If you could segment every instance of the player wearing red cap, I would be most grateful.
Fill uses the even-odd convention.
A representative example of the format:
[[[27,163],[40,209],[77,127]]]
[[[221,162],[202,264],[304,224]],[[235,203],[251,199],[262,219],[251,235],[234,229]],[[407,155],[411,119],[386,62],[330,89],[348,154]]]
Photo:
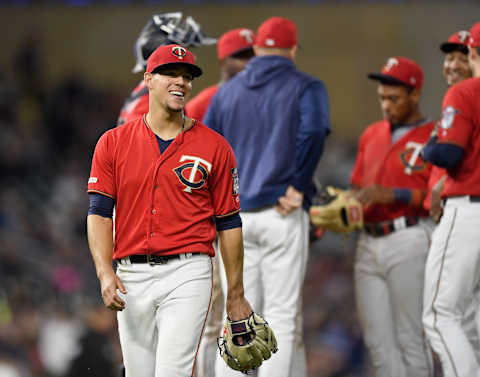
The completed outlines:
[[[212,98],[220,87],[244,68],[253,55],[254,32],[245,28],[236,28],[225,33],[218,39],[217,46],[217,54],[220,65],[221,73],[220,82],[203,90],[195,97],[188,102],[185,107],[185,114],[194,119],[202,120],[206,112]],[[217,339],[223,324],[223,296],[218,269],[218,258],[212,258],[213,272],[213,292],[211,309],[207,321],[204,336],[199,350],[196,377],[200,377],[213,376],[216,356],[217,344]]]
[[[187,115],[195,119],[202,120],[206,113],[208,107],[212,98],[220,87],[227,81],[233,77],[245,67],[248,62],[254,55],[253,48],[254,38],[254,34],[252,30],[244,28],[236,28],[225,33],[218,39],[217,46],[217,55],[221,71],[221,77],[218,83],[203,90],[195,97],[187,103],[185,110]]]
[[[134,50],[136,62],[132,71],[135,73],[143,72],[146,66],[147,60],[151,53],[159,46],[173,44],[179,44],[187,48],[212,45],[216,43],[216,39],[207,37],[203,32],[199,23],[189,16],[184,19],[182,12],[169,12],[171,13],[154,14],[149,20],[140,33],[135,43]],[[126,99],[123,105],[118,118],[117,124],[120,125],[128,121],[142,117],[142,115],[148,112],[148,89],[143,79]]]
[[[210,257],[215,254],[212,245],[217,228],[228,283],[227,312],[231,320],[246,318],[253,312],[243,293],[243,253],[237,168],[233,152],[225,139],[196,120],[184,117],[183,110],[186,99],[191,92],[193,78],[201,75],[202,71],[195,63],[192,53],[179,45],[161,46],[149,57],[144,78],[149,91],[149,111],[143,117],[126,123],[103,134],[96,145],[87,191],[92,194],[87,224],[89,244],[100,282],[103,301],[107,307],[118,312],[119,334],[127,377],[181,377],[193,375],[196,355],[210,305],[212,284],[212,269]],[[117,274],[112,267],[112,258],[117,261]],[[113,205],[116,211],[113,233]],[[104,200],[94,200],[95,194]]]
[[[379,81],[378,94],[384,119],[368,126],[361,136],[356,160],[351,178],[351,185],[357,197],[364,206],[364,230],[361,234],[357,246],[354,270],[356,297],[360,322],[372,362],[375,377],[426,377],[432,375],[432,365],[423,335],[421,318],[422,312],[422,294],[425,262],[430,240],[430,231],[433,225],[422,205],[426,192],[431,166],[420,157],[419,152],[433,130],[433,122],[427,120],[419,109],[419,101],[423,80],[423,72],[415,62],[403,57],[393,57],[388,59],[381,72],[369,74],[369,78]]]
[[[242,206],[241,214],[245,238],[245,289],[254,306],[266,315],[275,332],[279,350],[269,363],[260,367],[257,376],[270,377],[301,377],[306,376],[302,330],[301,299],[308,254],[309,219],[307,213],[314,191],[313,174],[322,153],[324,141],[330,131],[330,123],[327,90],[321,81],[298,70],[294,62],[297,49],[297,31],[295,23],[283,17],[272,17],[261,24],[257,31],[254,48],[256,56],[250,60],[246,68],[222,86],[212,100],[204,119],[206,124],[223,135],[232,146],[238,160]],[[216,376],[237,376],[225,367],[223,361],[217,358]]]
[[[480,365],[478,359],[480,348],[470,340],[463,327],[467,310],[475,293],[479,289],[480,273],[480,164],[480,109],[478,102],[480,95],[480,22],[474,25],[470,31],[468,60],[473,74],[473,78],[465,80],[449,88],[443,100],[442,115],[437,132],[432,137],[422,151],[424,158],[436,165],[446,169],[447,174],[442,195],[444,202],[443,215],[434,233],[426,267],[425,288],[425,300],[423,318],[426,334],[435,352],[439,355],[445,377],[480,377]]]
[[[471,77],[472,73],[468,63],[468,49],[467,44],[470,32],[462,30],[451,35],[448,40],[440,45],[441,51],[445,53],[443,68],[443,75],[447,84],[449,87]],[[438,222],[442,213],[442,210],[440,197],[446,174],[443,168],[433,166],[429,181],[429,188],[427,197],[425,198],[424,205],[436,222]]]

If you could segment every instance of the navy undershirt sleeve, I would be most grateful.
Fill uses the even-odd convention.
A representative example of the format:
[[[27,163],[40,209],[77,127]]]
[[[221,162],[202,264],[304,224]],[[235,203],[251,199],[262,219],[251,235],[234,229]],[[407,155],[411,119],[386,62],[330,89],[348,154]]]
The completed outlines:
[[[88,215],[94,214],[99,215],[103,217],[112,218],[113,216],[113,211],[115,200],[111,198],[101,194],[95,193],[89,193],[89,199],[90,203],[88,213]]]
[[[464,150],[461,146],[445,143],[437,143],[437,138],[436,136],[429,139],[429,140],[422,150],[422,158],[425,160],[430,162],[435,165],[448,169],[452,169],[456,167],[463,157]]]
[[[224,217],[216,217],[215,220],[216,227],[217,231],[221,231],[235,228],[242,227],[242,222],[239,213],[237,213],[232,215]]]

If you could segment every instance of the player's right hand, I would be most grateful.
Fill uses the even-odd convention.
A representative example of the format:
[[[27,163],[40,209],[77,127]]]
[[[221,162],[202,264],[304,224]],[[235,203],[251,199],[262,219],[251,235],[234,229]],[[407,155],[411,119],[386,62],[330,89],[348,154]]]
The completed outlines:
[[[102,299],[106,307],[114,311],[122,311],[125,307],[125,301],[118,295],[117,290],[126,295],[126,290],[123,284],[116,274],[113,271],[100,279]]]

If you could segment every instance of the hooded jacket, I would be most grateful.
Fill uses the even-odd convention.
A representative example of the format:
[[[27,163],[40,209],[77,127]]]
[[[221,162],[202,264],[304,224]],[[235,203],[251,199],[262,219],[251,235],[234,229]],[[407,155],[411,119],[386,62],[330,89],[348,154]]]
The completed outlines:
[[[213,98],[203,122],[225,137],[234,150],[238,166],[241,205],[243,210],[248,211],[275,205],[279,197],[284,195],[289,184],[304,193],[304,208],[308,209],[315,190],[313,183],[313,174],[322,152],[324,139],[330,130],[327,92],[323,82],[297,70],[292,60],[281,56],[254,57],[244,70],[222,86]]]

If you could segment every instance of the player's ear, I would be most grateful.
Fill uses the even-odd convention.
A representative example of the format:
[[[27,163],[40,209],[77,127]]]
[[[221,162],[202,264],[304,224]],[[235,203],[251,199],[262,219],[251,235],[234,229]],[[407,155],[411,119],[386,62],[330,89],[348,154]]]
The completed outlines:
[[[144,78],[145,84],[146,84],[149,89],[150,87],[150,83],[153,76],[152,73],[146,72],[144,74]]]
[[[416,103],[419,103],[420,99],[420,90],[416,88],[413,88],[409,94],[412,101]]]

